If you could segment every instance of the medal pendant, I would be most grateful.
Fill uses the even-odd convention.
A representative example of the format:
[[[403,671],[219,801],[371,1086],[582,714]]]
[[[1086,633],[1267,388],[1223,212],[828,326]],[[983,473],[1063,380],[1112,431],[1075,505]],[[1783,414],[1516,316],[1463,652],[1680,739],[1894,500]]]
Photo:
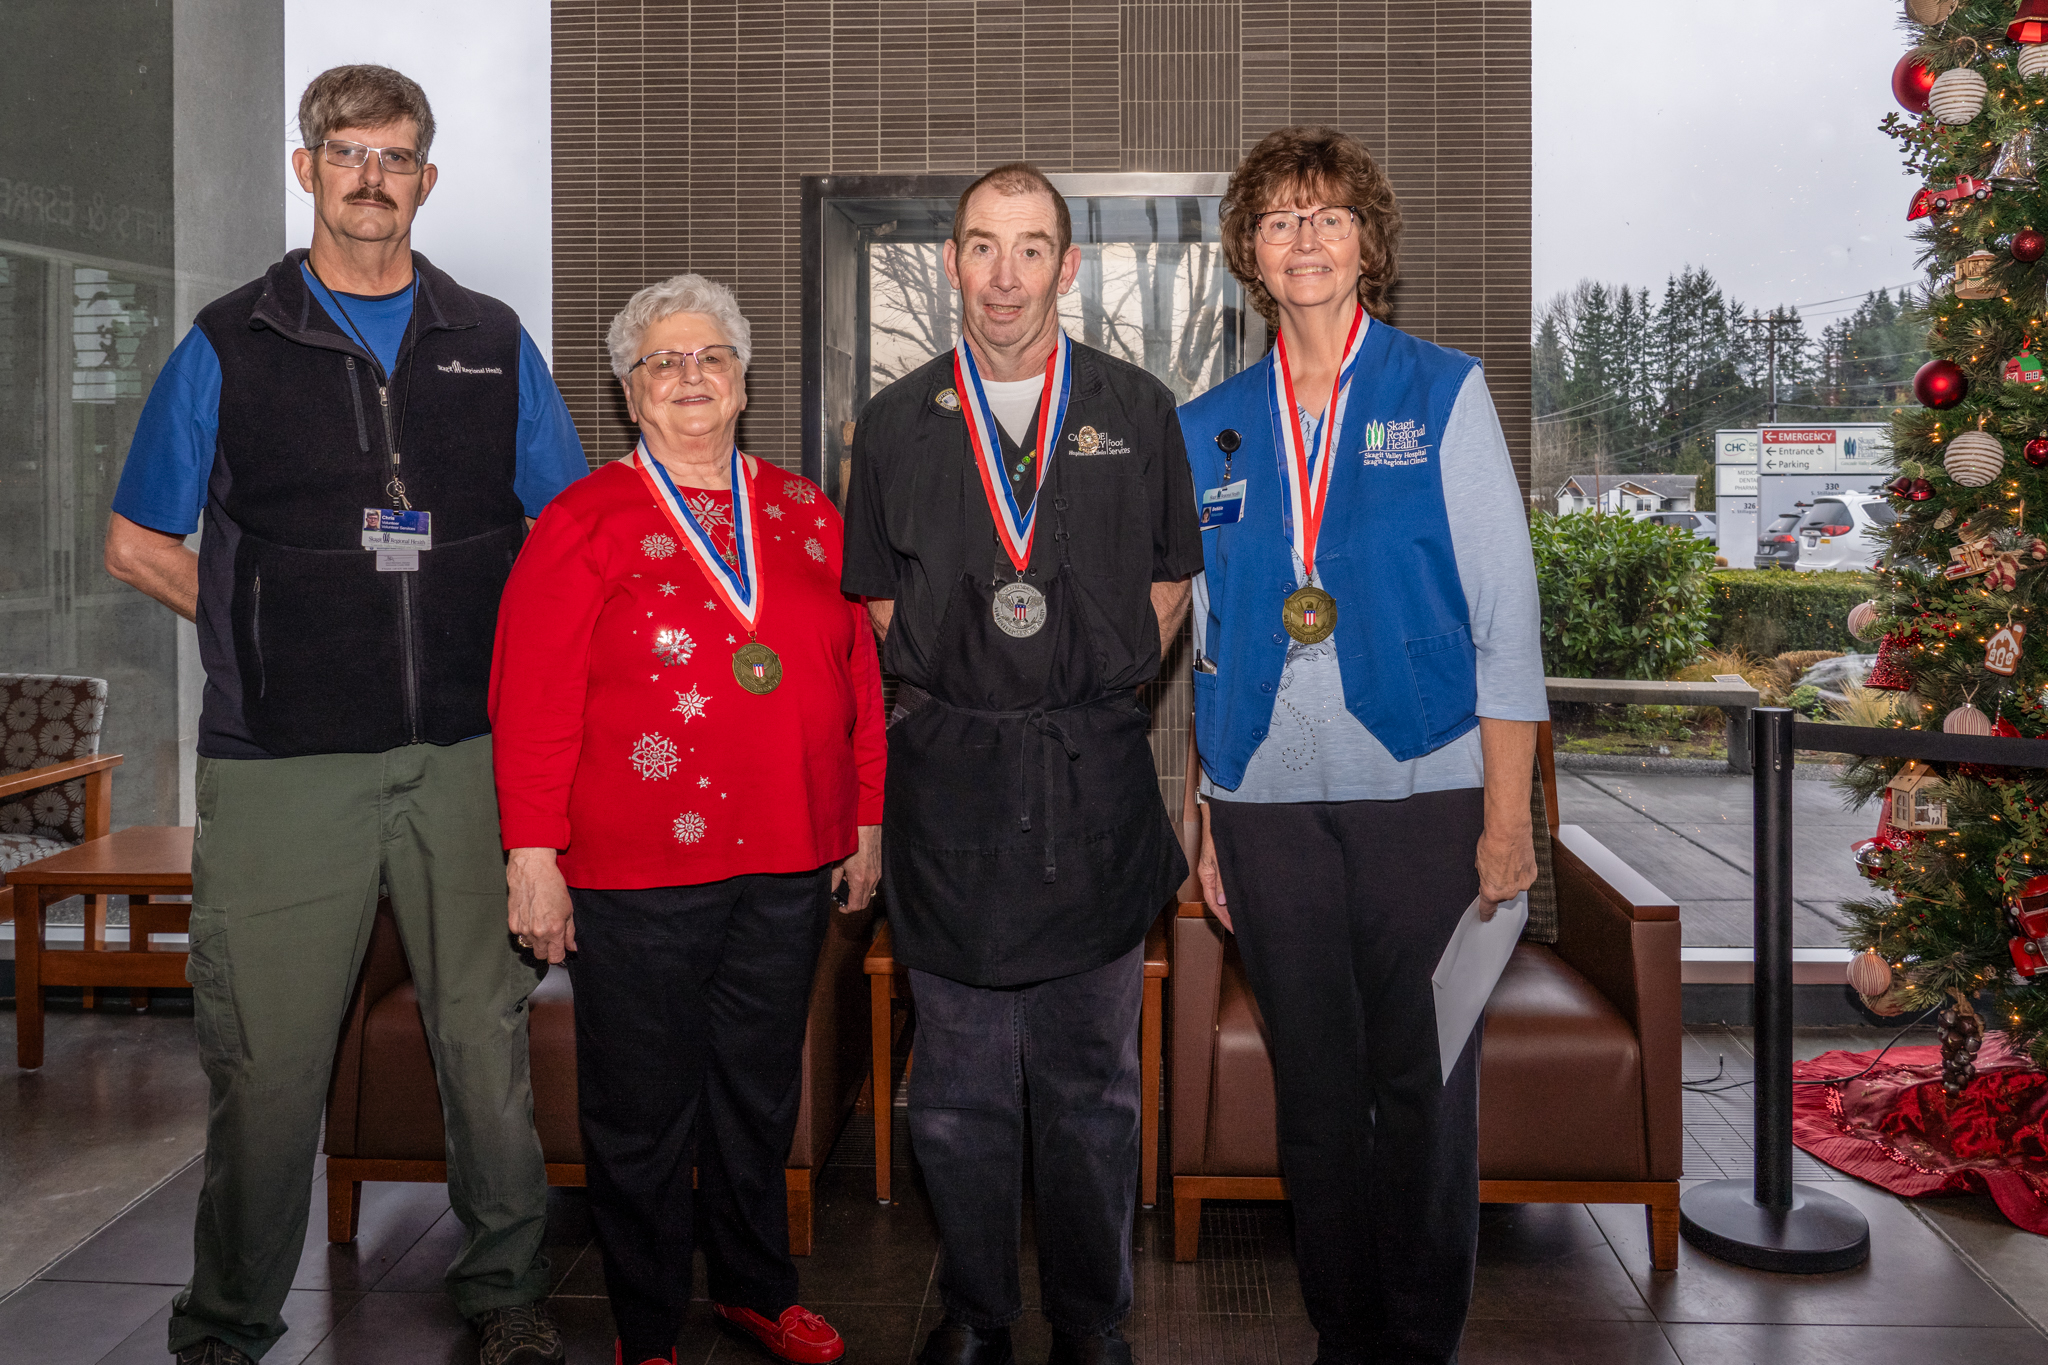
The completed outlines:
[[[780,659],[772,649],[756,641],[750,641],[734,652],[732,665],[735,678],[744,689],[756,695],[764,695],[774,690],[782,680],[783,670]]]
[[[998,587],[994,595],[992,610],[995,623],[1006,634],[1014,638],[1027,638],[1036,634],[1043,628],[1047,617],[1047,603],[1044,594],[1034,586],[1021,580]]]
[[[1288,633],[1295,640],[1305,644],[1320,643],[1332,634],[1337,620],[1337,606],[1333,597],[1321,589],[1312,585],[1299,588],[1285,599],[1283,605],[1283,622]]]

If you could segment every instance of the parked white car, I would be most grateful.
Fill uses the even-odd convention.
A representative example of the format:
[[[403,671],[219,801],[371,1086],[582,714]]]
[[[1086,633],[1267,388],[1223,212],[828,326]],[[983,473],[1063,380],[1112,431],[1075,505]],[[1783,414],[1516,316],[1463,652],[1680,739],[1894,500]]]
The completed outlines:
[[[1800,550],[1795,567],[1800,571],[1857,570],[1872,568],[1883,548],[1879,533],[1897,520],[1897,514],[1885,497],[1862,493],[1825,494],[1817,498],[1796,527]]]

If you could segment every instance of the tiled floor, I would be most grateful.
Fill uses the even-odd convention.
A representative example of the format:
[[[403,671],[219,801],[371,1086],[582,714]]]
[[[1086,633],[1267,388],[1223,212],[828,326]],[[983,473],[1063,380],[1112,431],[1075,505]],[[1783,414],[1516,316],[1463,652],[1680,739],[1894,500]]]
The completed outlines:
[[[1871,1219],[1874,1256],[1862,1269],[1819,1277],[1775,1277],[1728,1266],[1683,1249],[1678,1273],[1652,1274],[1641,1213],[1631,1208],[1487,1207],[1465,1365],[1569,1363],[2004,1365],[2048,1360],[2048,1241],[2012,1230],[1986,1200],[1900,1201],[1800,1157],[1798,1173],[1859,1204]],[[161,1361],[169,1300],[189,1269],[190,1222],[197,1186],[194,1068],[176,1055],[190,1019],[81,1015],[74,1009],[52,1016],[52,1061],[41,1074],[0,1078],[0,1131],[39,1133],[37,1155],[0,1147],[0,1246],[19,1263],[56,1261],[0,1303],[0,1365],[118,1365]],[[266,1359],[280,1365],[474,1361],[474,1345],[438,1286],[460,1232],[438,1186],[369,1185],[357,1243],[338,1249],[324,1243],[324,1192],[315,1181],[312,1219],[287,1315],[293,1330]],[[1288,1214],[1282,1205],[1216,1203],[1205,1207],[1200,1260],[1173,1264],[1167,1211],[1139,1215],[1136,1308],[1126,1330],[1146,1365],[1306,1365],[1315,1351],[1293,1270]],[[851,1362],[906,1362],[936,1319],[934,1230],[903,1141],[898,1110],[899,1203],[883,1208],[872,1201],[872,1130],[857,1116],[820,1179],[816,1254],[800,1263],[806,1299],[845,1332]],[[1749,1166],[1746,1033],[1699,1029],[1687,1040],[1687,1078],[1713,1076],[1720,1058],[1735,1090],[1687,1096],[1688,1176],[1746,1176]],[[581,1194],[554,1191],[548,1243],[556,1278],[552,1307],[578,1362],[610,1362],[611,1323]],[[50,1207],[83,1198],[116,1199],[154,1154],[172,1154],[171,1177],[109,1223],[98,1213],[68,1240]],[[700,1302],[679,1343],[682,1362],[762,1359],[717,1334]],[[1877,1034],[1802,1032],[1801,1053],[1871,1046]],[[1020,1361],[1042,1360],[1047,1333],[1032,1316],[1019,1327]],[[0,1013],[0,1047],[11,1047],[12,1014]],[[38,1162],[53,1173],[35,1185]]]
[[[1682,906],[1683,942],[1687,947],[1746,946],[1752,938],[1752,779],[1746,776],[1671,772],[1614,773],[1559,771],[1559,811],[1562,822],[1581,825]],[[1794,782],[1794,941],[1797,946],[1841,947],[1839,901],[1865,896],[1869,886],[1856,871],[1850,846],[1875,832],[1876,808],[1844,810],[1841,792],[1829,781],[1804,779]]]

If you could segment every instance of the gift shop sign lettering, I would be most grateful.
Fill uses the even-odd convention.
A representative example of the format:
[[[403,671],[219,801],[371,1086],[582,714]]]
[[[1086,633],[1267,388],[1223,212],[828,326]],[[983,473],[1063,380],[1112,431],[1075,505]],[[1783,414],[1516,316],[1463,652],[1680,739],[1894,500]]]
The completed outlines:
[[[1890,429],[1877,423],[1853,426],[1761,429],[1759,433],[1760,472],[1768,474],[1880,471],[1889,467],[1891,459]]]
[[[172,214],[164,210],[123,203],[110,204],[99,192],[81,199],[71,184],[51,185],[0,175],[0,224],[57,230],[85,241],[110,245],[168,248],[172,240]]]

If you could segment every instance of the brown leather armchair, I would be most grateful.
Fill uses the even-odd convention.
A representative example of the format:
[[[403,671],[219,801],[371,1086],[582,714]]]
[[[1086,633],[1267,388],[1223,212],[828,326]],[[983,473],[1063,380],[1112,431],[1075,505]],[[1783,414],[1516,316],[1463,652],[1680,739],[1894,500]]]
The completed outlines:
[[[1487,1011],[1479,1092],[1482,1202],[1640,1203],[1646,1207],[1654,1269],[1675,1270],[1682,1157],[1680,935],[1677,905],[1578,826],[1559,826],[1550,727],[1542,726],[1538,754],[1555,885],[1559,933],[1555,945],[1522,942],[1497,986]],[[1203,1198],[1282,1199],[1273,1077],[1263,1024],[1232,938],[1205,911],[1197,891],[1180,905],[1171,947],[1170,1114],[1176,1260],[1196,1258]]]
[[[445,1133],[438,1090],[406,958],[389,907],[380,906],[363,968],[344,1026],[329,1094],[326,1133],[329,1240],[344,1244],[355,1237],[363,1181],[446,1182]],[[786,1168],[790,1248],[795,1255],[811,1254],[813,1173],[823,1164],[867,1077],[867,993],[862,960],[872,927],[872,914],[833,915],[814,980],[803,1058],[799,1117]],[[529,1002],[529,1048],[536,1121],[550,1185],[581,1186],[585,1181],[577,1108],[573,994],[567,971],[554,968],[541,983]]]

